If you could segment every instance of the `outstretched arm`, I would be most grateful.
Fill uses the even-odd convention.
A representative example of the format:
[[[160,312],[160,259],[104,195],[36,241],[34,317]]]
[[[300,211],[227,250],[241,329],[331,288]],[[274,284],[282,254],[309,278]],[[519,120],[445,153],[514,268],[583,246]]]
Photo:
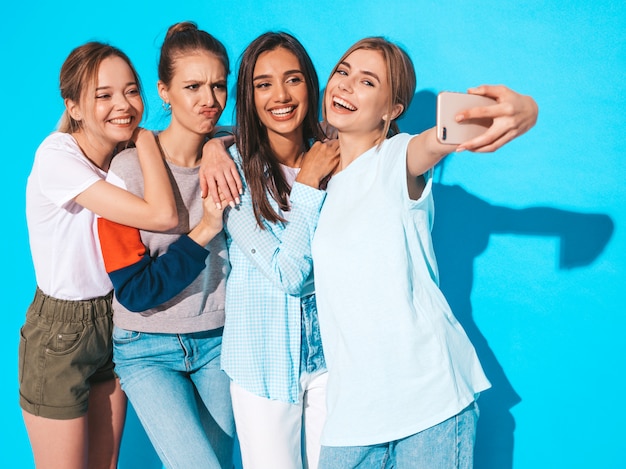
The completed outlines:
[[[492,86],[484,85],[469,90],[470,93],[484,95],[496,99],[497,104],[489,106],[473,108],[460,113],[457,117],[458,121],[469,119],[487,117],[493,119],[493,123],[487,131],[480,136],[456,146],[439,143],[436,137],[436,129],[432,128],[412,138],[407,149],[407,174],[411,198],[418,198],[424,188],[422,175],[450,153],[466,150],[474,152],[492,152],[529,130],[536,123],[538,112],[538,106],[531,97],[519,94],[502,85]]]

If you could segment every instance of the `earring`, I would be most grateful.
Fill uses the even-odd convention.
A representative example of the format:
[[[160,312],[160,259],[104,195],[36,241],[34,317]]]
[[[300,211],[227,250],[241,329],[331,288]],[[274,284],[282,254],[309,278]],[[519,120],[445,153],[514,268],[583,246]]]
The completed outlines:
[[[167,112],[171,110],[171,104],[168,102],[164,101],[163,100],[162,105],[163,110]]]

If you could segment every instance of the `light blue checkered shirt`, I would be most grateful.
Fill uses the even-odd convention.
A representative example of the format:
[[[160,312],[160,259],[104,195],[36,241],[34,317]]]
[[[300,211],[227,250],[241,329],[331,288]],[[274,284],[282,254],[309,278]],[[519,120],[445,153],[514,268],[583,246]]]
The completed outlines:
[[[225,210],[225,225],[231,268],[226,287],[226,319],[223,338],[221,363],[224,371],[241,387],[258,396],[293,403],[298,402],[301,334],[301,317],[300,302],[303,286],[312,280],[311,243],[326,192],[295,182],[290,195],[291,210],[288,223],[264,223],[265,230],[260,229],[254,216],[251,198],[241,170],[240,156],[235,148],[231,146],[231,152],[242,176],[244,190],[239,207]],[[275,210],[279,213],[278,205],[268,196]]]

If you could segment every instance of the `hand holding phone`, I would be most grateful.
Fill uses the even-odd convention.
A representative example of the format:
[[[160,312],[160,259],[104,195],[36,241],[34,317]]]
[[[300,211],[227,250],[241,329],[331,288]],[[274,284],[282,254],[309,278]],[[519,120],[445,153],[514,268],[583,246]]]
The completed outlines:
[[[437,115],[436,119],[437,137],[440,143],[458,145],[478,136],[485,132],[493,124],[493,119],[489,118],[473,119],[467,119],[460,122],[456,121],[455,116],[461,111],[476,107],[482,107],[496,104],[495,100],[485,96],[454,92],[449,92],[445,91],[438,94],[437,99]]]

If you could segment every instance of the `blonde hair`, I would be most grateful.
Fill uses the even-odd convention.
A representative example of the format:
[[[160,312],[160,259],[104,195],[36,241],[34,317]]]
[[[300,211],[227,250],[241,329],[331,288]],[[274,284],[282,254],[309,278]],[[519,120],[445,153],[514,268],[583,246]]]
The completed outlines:
[[[141,90],[139,77],[128,56],[116,47],[98,42],[89,42],[76,48],[68,55],[61,68],[59,81],[61,97],[65,100],[69,100],[79,103],[87,87],[91,85],[96,86],[100,64],[106,58],[114,56],[121,58],[128,64],[133,74],[138,87]],[[81,127],[81,123],[72,118],[66,108],[59,123],[58,130],[67,133],[77,132]]]
[[[387,80],[389,84],[389,105],[387,113],[391,118],[393,107],[400,103],[404,109],[393,119],[385,119],[385,125],[381,134],[381,141],[385,138],[399,133],[399,128],[395,120],[401,116],[408,109],[414,94],[416,86],[416,78],[413,63],[409,56],[402,48],[382,37],[368,37],[358,41],[347,50],[331,71],[330,78],[334,75],[341,63],[343,63],[349,55],[358,50],[373,50],[381,53],[386,64]],[[324,118],[326,117],[324,108]]]

